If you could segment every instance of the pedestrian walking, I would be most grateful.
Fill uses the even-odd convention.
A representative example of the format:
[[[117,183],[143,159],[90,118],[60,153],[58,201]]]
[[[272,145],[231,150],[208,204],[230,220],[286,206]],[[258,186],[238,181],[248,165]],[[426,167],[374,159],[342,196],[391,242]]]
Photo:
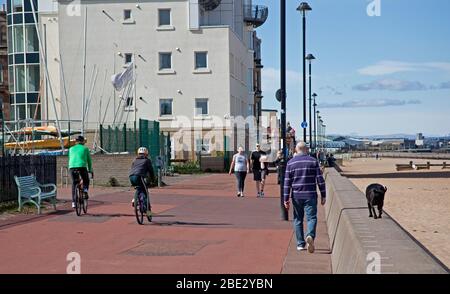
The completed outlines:
[[[256,184],[257,196],[257,198],[264,197],[264,186],[265,182],[264,181],[267,174],[262,172],[263,171],[261,167],[261,160],[260,162],[261,157],[266,155],[267,154],[263,151],[262,151],[259,143],[257,143],[256,146],[256,150],[252,152],[251,157],[252,173],[253,171],[254,180]]]
[[[238,149],[238,153],[233,156],[233,159],[230,168],[229,174],[232,175],[233,171],[236,177],[237,183],[237,197],[244,197],[244,193],[245,181],[246,177],[249,172],[250,166],[249,161],[246,155],[245,155],[243,147],[239,147]]]
[[[319,186],[321,197],[321,204],[325,206],[326,198],[326,191],[325,182],[321,171],[319,162],[314,158],[308,155],[308,149],[305,142],[300,141],[296,147],[296,156],[288,162],[285,175],[284,190],[284,202],[285,208],[289,210],[291,198],[292,199],[294,218],[294,228],[296,235],[298,251],[307,250],[311,253],[315,251],[314,242],[316,237],[317,217],[317,207],[318,201],[317,186]],[[303,225],[305,214],[307,223],[306,240],[305,237]]]

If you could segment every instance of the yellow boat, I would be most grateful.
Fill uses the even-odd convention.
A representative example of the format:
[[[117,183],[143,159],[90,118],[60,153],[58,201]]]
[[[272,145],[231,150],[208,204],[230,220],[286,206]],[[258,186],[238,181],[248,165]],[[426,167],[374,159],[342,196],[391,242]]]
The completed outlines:
[[[23,141],[8,143],[4,145],[6,149],[23,149],[27,150],[38,149],[61,149],[61,143],[60,139],[48,139],[44,140],[41,140]],[[65,148],[68,148],[70,142],[70,146],[74,146],[76,144],[76,140],[75,139],[71,139],[69,143],[69,137],[65,137],[64,139],[63,137],[63,143]]]
[[[59,137],[58,129],[54,126],[39,126],[37,127],[25,127],[17,131],[15,131],[11,132],[14,134],[23,135],[33,135],[31,134],[40,135],[47,135],[55,137]],[[61,130],[61,135],[65,137],[65,136],[74,135],[80,134],[82,132],[76,131],[72,131],[71,130],[70,135],[68,130]]]

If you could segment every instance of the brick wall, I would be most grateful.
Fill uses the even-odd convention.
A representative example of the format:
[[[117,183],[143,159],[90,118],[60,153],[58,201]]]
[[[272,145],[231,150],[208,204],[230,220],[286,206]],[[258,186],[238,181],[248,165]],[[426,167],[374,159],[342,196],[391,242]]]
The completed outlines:
[[[108,186],[109,179],[112,177],[116,178],[120,186],[130,186],[128,176],[129,170],[134,159],[136,155],[126,155],[93,155],[92,158],[93,162],[93,166],[95,177],[94,181],[95,185],[104,186]],[[58,185],[62,184],[61,183],[61,168],[64,168],[68,166],[68,161],[67,156],[61,156],[57,158]],[[69,176],[68,182],[70,186],[71,181]]]

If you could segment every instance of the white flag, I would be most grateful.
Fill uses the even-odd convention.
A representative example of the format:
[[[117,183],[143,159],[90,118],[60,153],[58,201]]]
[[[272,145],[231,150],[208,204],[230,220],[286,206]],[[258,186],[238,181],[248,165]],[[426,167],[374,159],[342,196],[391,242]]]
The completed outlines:
[[[116,91],[120,91],[124,89],[132,79],[133,77],[133,71],[134,65],[135,64],[131,63],[129,65],[122,73],[116,74],[111,77],[111,81]]]

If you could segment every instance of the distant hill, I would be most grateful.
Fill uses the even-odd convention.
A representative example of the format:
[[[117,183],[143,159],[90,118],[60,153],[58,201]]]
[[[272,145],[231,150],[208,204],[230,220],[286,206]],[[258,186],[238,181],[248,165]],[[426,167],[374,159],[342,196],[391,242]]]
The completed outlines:
[[[367,139],[371,140],[386,139],[406,139],[415,140],[416,138],[416,134],[401,134],[403,133],[396,134],[376,135],[367,136],[356,134],[352,133],[354,134],[346,134],[348,135],[340,134],[331,134],[328,136],[332,138],[343,137],[349,137],[359,139]],[[449,136],[444,136],[424,134],[425,138],[445,138]]]

